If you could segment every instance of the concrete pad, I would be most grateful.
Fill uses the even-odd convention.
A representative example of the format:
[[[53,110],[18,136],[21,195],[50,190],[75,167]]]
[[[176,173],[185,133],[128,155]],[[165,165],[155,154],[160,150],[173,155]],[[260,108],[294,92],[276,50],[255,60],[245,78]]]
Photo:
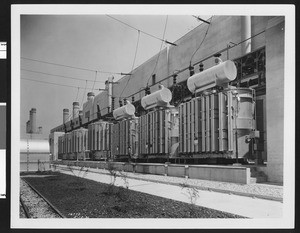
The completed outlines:
[[[196,203],[196,205],[231,213],[250,218],[278,218],[282,217],[282,209],[283,205],[281,202],[259,199],[254,198],[208,191],[198,190],[199,197]],[[190,203],[188,194],[186,189],[182,189],[181,187],[173,185],[164,184],[138,180],[127,178],[129,185],[129,189],[153,195],[188,203]],[[111,177],[108,175],[89,172],[84,178],[107,184],[111,183]],[[115,184],[117,186],[124,186],[124,181],[121,177],[117,177]],[[73,175],[70,171],[61,170],[62,173]]]

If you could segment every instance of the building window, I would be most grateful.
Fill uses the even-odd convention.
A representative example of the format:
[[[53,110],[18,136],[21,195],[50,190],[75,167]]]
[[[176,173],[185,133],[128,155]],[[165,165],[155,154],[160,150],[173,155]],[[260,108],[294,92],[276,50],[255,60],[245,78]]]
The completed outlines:
[[[153,74],[152,77],[152,84],[153,86],[156,82],[156,74]]]

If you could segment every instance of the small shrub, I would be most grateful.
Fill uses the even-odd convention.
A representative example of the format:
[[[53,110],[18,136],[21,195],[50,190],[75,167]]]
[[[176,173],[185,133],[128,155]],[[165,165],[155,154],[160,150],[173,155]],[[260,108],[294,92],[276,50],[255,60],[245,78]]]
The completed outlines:
[[[187,192],[183,194],[186,195],[189,199],[191,205],[189,207],[189,213],[190,217],[193,216],[195,216],[195,209],[197,201],[200,196],[199,195],[199,190],[196,188],[191,186],[186,182],[179,185],[183,188],[181,189],[186,191]]]

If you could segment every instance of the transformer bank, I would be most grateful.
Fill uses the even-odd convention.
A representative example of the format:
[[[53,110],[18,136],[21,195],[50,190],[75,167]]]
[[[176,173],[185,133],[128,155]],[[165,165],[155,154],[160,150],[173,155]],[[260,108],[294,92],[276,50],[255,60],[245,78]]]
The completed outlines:
[[[82,116],[82,125],[79,117],[65,122],[50,131],[68,133],[81,127],[88,129],[88,125],[102,120],[113,124],[112,128],[111,158],[130,154],[144,157],[157,155],[177,158],[196,158],[215,157],[246,160],[250,160],[258,166],[259,171],[265,172],[271,182],[283,183],[283,134],[277,134],[284,131],[283,117],[284,101],[284,52],[285,18],[270,16],[214,16],[204,42],[198,50],[199,39],[205,36],[208,24],[201,24],[175,42],[177,45],[163,50],[119,80],[116,85],[111,76],[107,82],[106,91],[101,92],[89,100]],[[131,119],[127,118],[119,119],[113,118],[113,110],[121,107],[125,101],[124,96],[132,102],[136,109],[135,113],[138,117],[137,122],[129,127]],[[165,112],[172,111],[167,102],[171,103],[178,112],[178,116],[172,125],[165,120],[170,116]],[[166,90],[160,93],[156,92],[162,84],[173,93],[170,101]],[[122,134],[131,139],[124,143],[120,139],[120,129]],[[164,131],[177,136],[160,135]],[[134,145],[134,135],[138,146]],[[152,70],[157,62],[156,71]],[[123,93],[123,97],[119,97],[119,93]],[[196,51],[191,62],[191,56]],[[147,127],[144,122],[150,123]],[[213,61],[218,59],[218,64]],[[176,123],[178,128],[176,135]]]

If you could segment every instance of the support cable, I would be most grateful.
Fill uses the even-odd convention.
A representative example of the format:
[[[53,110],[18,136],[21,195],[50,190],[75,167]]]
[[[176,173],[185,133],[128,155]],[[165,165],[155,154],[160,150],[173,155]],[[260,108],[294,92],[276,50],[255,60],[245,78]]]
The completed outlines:
[[[195,66],[215,56],[216,53],[222,53],[235,47],[240,45],[240,44],[244,43],[249,40],[265,32],[265,30],[262,30],[262,31],[244,40],[239,42],[232,45],[230,45],[223,49],[219,50],[219,51],[212,54],[202,59],[197,62],[196,62],[191,66]],[[160,82],[164,81],[170,78],[175,74],[177,75],[189,69],[189,67],[186,67],[179,70],[171,75],[168,76],[164,78],[159,81]],[[127,98],[131,97],[132,96],[141,92],[143,90],[140,90],[126,97]],[[153,86],[154,85],[149,85],[149,87]]]
[[[135,30],[139,31],[144,34],[156,39],[166,43],[170,44],[174,46],[178,46],[176,44],[168,41],[163,38],[164,39],[162,39],[151,34],[137,28],[122,21],[116,18],[109,15],[105,15],[108,17],[125,25]]]
[[[135,53],[132,66],[131,69],[131,73],[133,69],[135,64],[137,54],[139,43],[140,36],[140,32],[138,29],[138,35],[137,42],[135,50]],[[130,75],[126,83],[126,84],[123,89],[119,97],[119,99],[120,99],[122,95],[128,84],[131,77],[131,75]]]
[[[207,35],[210,28],[212,22],[213,16],[210,18],[209,26],[208,24],[207,29],[203,38],[200,44],[197,49],[196,49],[192,55],[189,63],[191,67],[192,60],[197,51],[199,50],[203,43]]]
[[[59,77],[70,79],[84,81],[86,81],[86,80],[87,79],[76,78],[62,75],[52,74],[44,72],[36,71],[26,69],[22,69],[21,67],[21,71],[22,70],[34,73],[42,74],[50,76],[54,76]],[[102,81],[95,81],[99,83],[105,83]],[[87,81],[92,82],[94,81],[91,80],[87,80]]]
[[[77,103],[79,91],[80,88],[78,87],[76,98],[75,102],[76,101]]]
[[[95,84],[97,77],[97,70],[95,73],[95,77],[92,89],[93,92]]]
[[[163,44],[163,40],[162,43],[161,43],[159,52],[157,58],[154,68],[150,76],[147,81],[147,88],[150,80],[150,79],[154,73],[154,72],[156,69],[158,62],[161,52]],[[163,39],[165,36],[165,34],[167,26],[168,18],[168,14],[166,18],[165,25],[163,35]]]
[[[81,103],[81,108],[82,110],[83,102],[84,100],[87,87],[87,80],[86,83],[84,91],[83,96]]]
[[[29,58],[25,57],[21,57],[21,59],[22,59],[38,62],[48,64],[64,67],[75,69],[86,71],[95,72],[97,71],[99,73],[116,74],[120,75],[124,75],[124,73],[120,72],[115,72],[105,71],[90,69],[86,68],[78,67],[67,65],[60,64],[46,61],[44,61],[36,59]]]
[[[37,82],[41,83],[54,85],[59,86],[73,88],[85,89],[85,88],[76,86],[61,84],[55,83],[44,81],[38,80],[27,78],[21,78],[21,79],[30,81]],[[86,89],[90,89],[91,91],[91,88],[86,88]],[[87,81],[86,79],[85,81]],[[100,91],[100,88],[99,89]]]

